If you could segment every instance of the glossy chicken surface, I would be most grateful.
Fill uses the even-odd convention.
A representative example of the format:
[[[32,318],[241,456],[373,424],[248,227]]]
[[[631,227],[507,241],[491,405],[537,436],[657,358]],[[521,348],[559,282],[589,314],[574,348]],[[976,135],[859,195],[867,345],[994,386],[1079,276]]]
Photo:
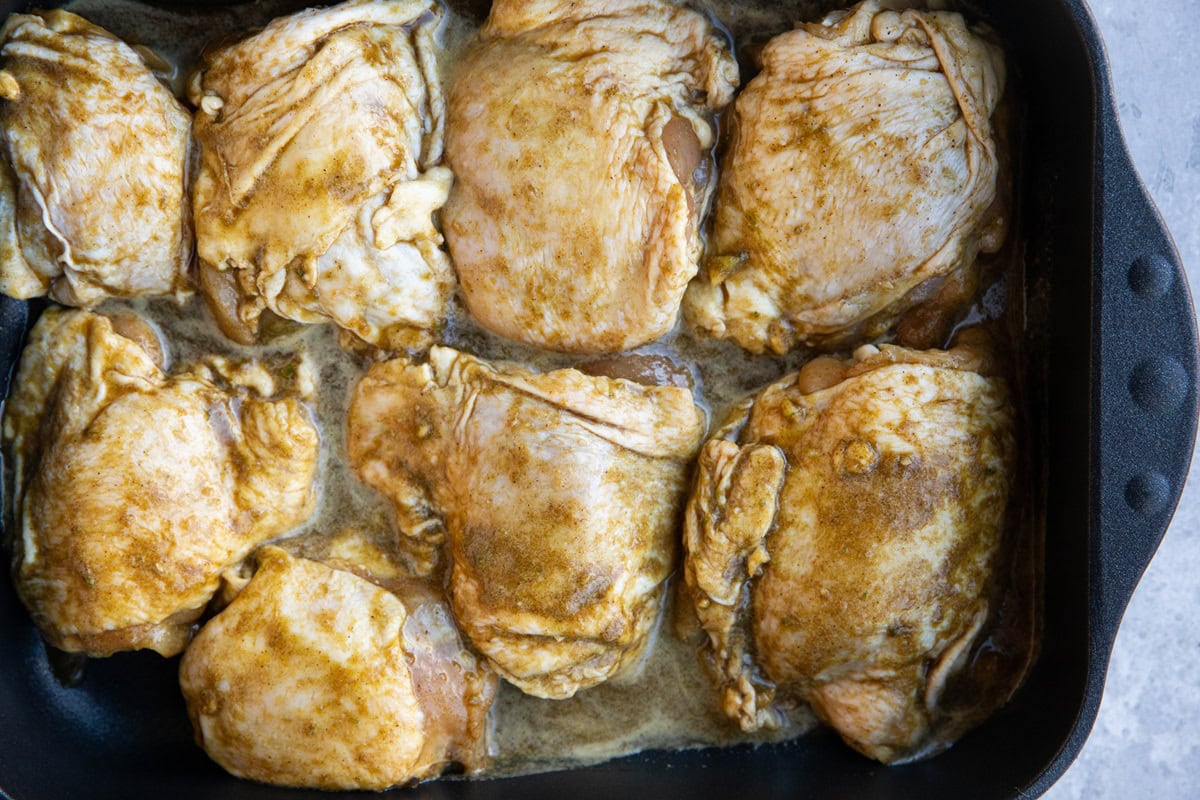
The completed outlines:
[[[181,651],[192,635],[192,625],[217,589],[221,572],[241,561],[257,544],[302,524],[314,508],[318,435],[309,415],[296,397],[275,395],[272,377],[257,363],[235,365],[217,358],[168,375],[161,370],[162,349],[152,328],[132,314],[113,319],[88,312],[47,310],[33,329],[4,416],[4,440],[13,459],[16,525],[14,567],[15,587],[49,643],[61,649],[103,655],[122,650],[150,648],[168,656]]]
[[[443,216],[443,226],[469,311],[488,330],[534,345],[570,352],[617,352],[657,338],[674,326],[683,292],[696,271],[701,249],[698,227],[712,192],[708,154],[715,141],[714,115],[731,101],[739,73],[725,42],[703,15],[663,0],[587,0],[573,3],[496,1],[476,41],[464,55],[448,92],[447,161],[457,179]]]
[[[349,414],[350,460],[362,479],[394,501],[400,533],[432,558],[443,540],[448,544],[450,601],[463,631],[503,676],[526,693],[560,699],[601,682],[638,662],[655,623],[676,552],[677,521],[689,468],[704,431],[704,418],[688,389],[640,384],[568,370],[539,374],[511,365],[491,365],[448,348],[433,348],[427,365],[395,360],[374,366],[356,389]]]
[[[281,19],[238,43],[210,51],[189,84],[189,98],[199,108],[195,128],[202,155],[194,200],[202,286],[225,334],[241,342],[254,341],[263,310],[306,324],[330,320],[367,342],[384,347],[403,347],[427,342],[429,329],[441,322],[453,284],[453,273],[431,215],[444,204],[452,178],[441,165],[443,105],[433,56],[433,35],[439,19],[433,0],[354,0]]]
[[[164,84],[159,82],[140,53],[106,31],[70,13],[58,10],[31,15],[11,15],[0,32],[0,292],[19,299],[48,295],[66,305],[91,306],[107,298],[181,293],[188,290],[187,270],[192,251],[191,212],[187,196],[190,117]]]
[[[707,638],[706,649],[721,682],[723,710],[745,730],[775,726],[791,701],[805,700],[857,750],[886,763],[923,755],[947,744],[937,740],[941,695],[963,666],[991,611],[994,566],[1000,547],[1014,458],[1013,421],[1004,380],[992,376],[983,344],[966,342],[952,350],[918,352],[888,345],[860,348],[850,362],[821,358],[744,403],[703,449],[685,528],[685,581]]]
[[[496,687],[496,677],[463,646],[445,601],[417,580],[381,585],[347,571],[293,556],[274,546],[259,551],[257,572],[231,604],[203,628],[183,657],[179,677],[198,740],[213,759],[235,775],[269,783],[327,789],[382,789],[417,779],[436,777],[451,762],[461,763],[469,773],[482,768],[487,762],[487,715]]]
[[[785,352],[799,343],[824,346],[873,338],[885,332],[901,313],[933,294],[946,277],[971,266],[978,252],[998,250],[1005,232],[1005,211],[996,205],[999,161],[991,118],[1003,92],[1005,73],[1001,50],[974,33],[957,13],[892,9],[872,0],[808,25],[772,39],[762,52],[762,69],[735,102],[729,150],[722,163],[710,257],[685,299],[685,313],[696,327],[756,352]]]

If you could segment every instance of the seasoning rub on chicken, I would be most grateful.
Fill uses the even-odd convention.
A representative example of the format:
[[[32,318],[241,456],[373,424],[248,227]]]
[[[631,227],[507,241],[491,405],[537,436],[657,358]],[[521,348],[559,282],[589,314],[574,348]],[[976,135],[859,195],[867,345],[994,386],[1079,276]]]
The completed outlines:
[[[965,664],[993,608],[993,572],[1000,550],[1014,462],[1013,416],[1004,379],[992,375],[985,344],[971,341],[948,351],[914,351],[889,345],[860,347],[851,361],[820,358],[744,403],[704,447],[685,527],[685,582],[707,638],[707,652],[720,679],[723,710],[746,731],[776,726],[789,701],[804,700],[858,750],[883,762],[896,762],[944,747],[942,692]]]
[[[471,774],[488,764],[488,712],[497,686],[496,676],[464,646],[444,599],[423,581],[399,579],[382,580],[346,565],[332,566],[292,556],[278,547],[265,547],[257,555],[258,567],[252,579],[227,608],[206,624],[186,652],[180,666],[180,681],[198,741],[214,760],[235,775],[272,784],[329,789],[380,789],[437,776],[454,762]]]
[[[441,166],[443,106],[434,54],[434,34],[440,18],[434,0],[355,0],[282,18],[241,41],[209,51],[189,84],[189,98],[198,108],[195,133],[202,153],[194,198],[201,286],[225,334],[246,344],[255,340],[263,310],[303,323],[332,321],[368,343],[391,349],[429,343],[430,330],[443,321],[454,278],[431,215],[444,204],[452,180],[449,171]]]
[[[182,650],[191,637],[194,623],[218,588],[221,572],[240,563],[259,543],[297,527],[314,511],[318,434],[309,414],[293,391],[279,391],[272,376],[257,363],[234,364],[217,357],[165,375],[163,350],[152,327],[129,313],[112,319],[86,311],[45,311],[30,335],[3,419],[4,444],[13,458],[16,526],[14,568],[15,588],[49,643],[61,649],[98,655],[145,647],[170,656]]]
[[[538,697],[562,698],[603,681],[639,661],[655,624],[676,553],[677,523],[690,463],[704,433],[704,417],[687,388],[651,386],[564,369],[540,374],[510,364],[492,365],[451,349],[434,347],[425,365],[398,359],[373,366],[354,392],[348,426],[350,460],[362,479],[394,501],[401,533],[432,555],[443,540],[448,544],[450,601],[464,633],[507,681]]]
[[[179,294],[189,291],[188,267],[192,252],[192,217],[188,194],[190,116],[147,65],[148,51],[137,51],[106,31],[67,11],[9,15],[0,34],[0,292],[20,300],[45,295],[63,304],[90,307],[108,298]]]
[[[953,283],[981,252],[998,250],[1004,236],[1006,216],[997,192],[1000,158],[991,119],[1003,92],[1005,75],[1002,51],[973,31],[956,12],[888,10],[888,3],[870,0],[772,39],[762,51],[762,69],[736,101],[716,202],[710,256],[684,301],[685,312],[692,324],[716,337],[729,338],[751,351],[784,353],[795,345],[834,346],[871,339],[885,332],[903,312],[939,293],[945,280],[948,295],[970,295]]]
[[[469,312],[487,329],[507,337],[554,350],[574,352],[614,352],[659,338],[675,324],[684,290],[697,269],[701,248],[699,227],[713,189],[708,156],[717,136],[713,116],[730,102],[738,81],[737,67],[722,36],[702,14],[665,0],[586,0],[579,2],[496,0],[477,40],[465,51],[448,92],[447,161],[457,179],[442,220]]]

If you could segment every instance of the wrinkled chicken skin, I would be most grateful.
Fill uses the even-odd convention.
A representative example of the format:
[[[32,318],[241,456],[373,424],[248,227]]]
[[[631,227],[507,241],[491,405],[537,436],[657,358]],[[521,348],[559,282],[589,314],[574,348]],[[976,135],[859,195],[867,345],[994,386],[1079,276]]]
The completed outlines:
[[[270,392],[271,377],[253,364],[237,369],[219,360],[168,376],[154,362],[157,346],[151,327],[131,315],[115,322],[90,312],[46,311],[33,330],[4,416],[4,440],[13,459],[17,529],[14,570],[16,589],[49,643],[64,650],[107,656],[115,651],[148,648],[170,656],[182,650],[192,634],[192,626],[218,587],[220,572],[242,560],[257,544],[300,525],[314,509],[318,435],[309,415],[295,398],[264,400],[243,386],[252,383]]]
[[[328,789],[380,789],[438,775],[452,761],[472,773],[487,763],[487,716],[496,688],[496,677],[464,647],[445,601],[415,580],[375,583],[363,577],[269,547],[258,552],[259,570],[230,605],[203,628],[185,654],[180,667],[181,684],[198,741],[215,761],[234,775],[273,784]]]
[[[430,553],[448,539],[451,603],[464,632],[503,677],[531,695],[559,699],[601,682],[638,661],[656,621],[675,552],[676,527],[690,462],[704,432],[704,419],[687,388],[651,387],[566,369],[539,375],[510,365],[493,366],[448,348],[433,348],[428,365],[396,360],[374,366],[355,390],[349,417],[349,456],[360,477],[395,502],[400,533]]]
[[[308,11],[277,20],[255,35],[207,54],[189,86],[189,98],[199,108],[195,128],[202,155],[194,200],[202,287],[224,333],[242,343],[254,341],[263,309],[302,323],[332,321],[367,342],[384,347],[408,347],[428,342],[429,330],[441,323],[453,284],[452,270],[431,217],[445,202],[452,176],[440,165],[444,108],[433,58],[433,36],[439,20],[433,0],[356,0],[330,8]]]
[[[70,13],[56,10],[35,15],[11,15],[0,32],[0,292],[22,300],[47,294],[66,305],[91,306],[107,298],[184,293],[188,288],[187,270],[191,254],[191,214],[187,193],[190,116],[147,66],[142,55],[106,31]]]
[[[716,137],[711,117],[729,103],[738,80],[736,63],[710,23],[698,13],[662,0],[590,0],[572,3],[496,1],[475,45],[466,52],[448,94],[447,161],[457,179],[442,219],[467,306],[474,317],[493,332],[534,345],[569,352],[609,352],[627,349],[660,337],[674,325],[683,292],[696,271],[701,249],[698,227],[713,191],[704,165]]]
[[[747,731],[778,725],[790,699],[804,699],[855,748],[885,763],[915,757],[947,743],[936,741],[940,696],[949,679],[960,670],[988,615],[993,569],[1000,543],[1013,463],[1012,416],[1003,379],[987,377],[987,358],[976,345],[964,344],[951,351],[918,352],[890,346],[860,348],[852,363],[823,359],[769,387],[741,407],[703,450],[685,525],[685,582],[707,637],[707,650],[720,677],[724,711]]]
[[[1003,91],[1004,67],[1000,50],[972,33],[957,13],[889,10],[873,1],[774,38],[762,52],[762,72],[751,81],[735,103],[729,151],[723,159],[709,260],[683,302],[688,319],[699,328],[755,352],[785,352],[798,343],[824,347],[879,336],[906,310],[934,294],[943,278],[971,265],[979,251],[997,251],[1004,237],[1005,216],[997,201],[998,158],[991,117]]]

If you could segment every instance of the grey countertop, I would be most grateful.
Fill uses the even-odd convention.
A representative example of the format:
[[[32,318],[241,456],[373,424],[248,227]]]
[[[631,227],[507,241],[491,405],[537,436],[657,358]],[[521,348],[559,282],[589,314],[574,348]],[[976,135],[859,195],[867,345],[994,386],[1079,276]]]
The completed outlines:
[[[1153,798],[1159,800],[1200,797],[1200,468],[1194,459],[1190,478],[1168,533],[1135,594],[1118,635],[1099,717],[1081,756],[1046,797],[1055,800],[1070,798]],[[1200,293],[1200,48],[1196,46],[1194,22],[1200,12],[1200,0],[1090,0],[1108,50],[1123,128],[1135,163],[1174,236],[1194,292]]]

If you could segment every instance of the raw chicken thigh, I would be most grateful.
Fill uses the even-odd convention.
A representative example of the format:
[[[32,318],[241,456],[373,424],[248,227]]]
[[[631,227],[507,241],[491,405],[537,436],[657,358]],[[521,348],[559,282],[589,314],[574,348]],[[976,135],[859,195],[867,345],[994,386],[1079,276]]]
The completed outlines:
[[[559,699],[601,682],[639,660],[657,618],[665,581],[673,567],[678,518],[689,468],[704,432],[704,418],[687,388],[642,385],[566,369],[539,375],[511,365],[493,366],[448,348],[433,348],[428,365],[396,360],[374,366],[355,391],[349,416],[349,458],[362,478],[394,501],[401,533],[429,551],[448,538],[451,603],[465,634],[504,677],[530,695]]]
[[[988,358],[980,343],[964,343],[952,350],[918,352],[892,346],[860,348],[850,363],[820,358],[746,402],[703,449],[685,526],[685,580],[721,682],[723,710],[747,731],[777,725],[789,701],[804,699],[855,748],[880,761],[895,762],[941,748],[942,693],[963,667],[991,612],[992,574],[1001,543],[1014,459],[1013,421],[1004,380],[989,376]]]
[[[664,0],[589,0],[573,3],[496,1],[476,43],[465,53],[448,94],[447,161],[457,179],[442,221],[469,311],[485,327],[504,336],[551,349],[576,352],[619,351],[663,336],[675,323],[683,292],[696,271],[701,249],[698,228],[712,193],[708,158],[716,136],[712,117],[730,102],[738,81],[737,66],[723,40],[703,15]]]
[[[438,775],[453,761],[472,773],[487,764],[487,716],[496,688],[496,677],[464,647],[445,601],[415,579],[376,583],[351,572],[292,556],[275,546],[259,551],[257,572],[233,602],[202,629],[181,660],[180,681],[198,740],[211,757],[234,775],[274,784],[330,789],[380,789]]]
[[[305,324],[330,320],[367,342],[384,347],[407,347],[427,342],[430,330],[442,321],[454,278],[431,215],[444,204],[452,178],[441,166],[443,105],[433,56],[433,37],[439,18],[434,0],[356,0],[279,19],[243,41],[207,53],[188,90],[197,107],[196,134],[202,157],[194,198],[202,287],[225,334],[244,343],[254,341],[263,309]]]
[[[221,572],[238,563],[258,544],[302,524],[314,508],[318,434],[306,410],[294,396],[266,399],[276,393],[271,376],[257,364],[234,365],[217,358],[169,376],[161,370],[162,352],[153,329],[132,314],[113,319],[88,312],[47,310],[32,331],[4,417],[4,439],[13,457],[16,524],[14,573],[16,588],[49,643],[61,649],[101,655],[144,647],[170,656],[184,649],[195,622],[218,587]]]
[[[191,212],[187,196],[190,116],[147,66],[142,55],[106,31],[70,13],[57,10],[33,15],[11,15],[0,32],[0,292],[22,300],[47,294],[66,305],[91,306],[107,298],[182,293],[188,290],[187,270],[191,254]]]
[[[978,252],[998,250],[1006,230],[1003,210],[997,203],[998,154],[991,118],[1003,91],[1004,65],[1001,50],[971,31],[958,13],[885,9],[885,3],[870,1],[774,38],[762,52],[762,72],[749,83],[736,102],[729,151],[723,160],[710,257],[685,299],[685,313],[695,326],[756,352],[785,352],[798,343],[821,346],[872,338],[884,332],[902,312],[937,293],[941,281],[972,265]]]

